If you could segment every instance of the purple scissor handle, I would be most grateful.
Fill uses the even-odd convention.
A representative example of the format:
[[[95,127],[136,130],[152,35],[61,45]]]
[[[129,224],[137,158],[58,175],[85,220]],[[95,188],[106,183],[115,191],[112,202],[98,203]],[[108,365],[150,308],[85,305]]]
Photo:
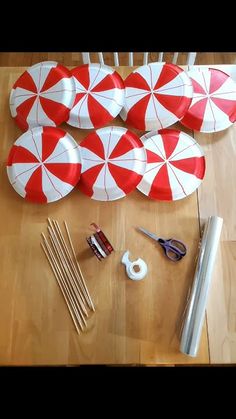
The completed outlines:
[[[178,261],[180,260],[186,255],[187,249],[184,243],[183,242],[173,238],[169,239],[166,240],[159,237],[143,228],[139,227],[138,229],[148,236],[153,239],[161,245],[165,253],[165,254],[170,260],[174,261]]]

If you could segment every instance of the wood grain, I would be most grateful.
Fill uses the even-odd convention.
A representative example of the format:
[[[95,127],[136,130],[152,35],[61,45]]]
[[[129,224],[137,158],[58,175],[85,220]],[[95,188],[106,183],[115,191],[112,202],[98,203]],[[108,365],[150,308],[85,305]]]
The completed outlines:
[[[77,66],[82,64],[82,56],[80,52],[6,52],[0,52],[0,67],[11,66],[30,66],[41,61],[57,61],[67,66]],[[198,65],[207,64],[236,64],[236,52],[197,52],[196,63]],[[114,65],[113,52],[104,52],[104,62],[108,65]],[[128,52],[119,52],[120,66],[128,65]],[[143,53],[135,52],[134,55],[134,65],[143,65]],[[180,52],[178,58],[177,64],[182,65],[186,64],[187,54],[188,53]],[[149,52],[149,62],[153,62],[158,60],[158,52]],[[163,58],[164,61],[171,62],[173,57],[173,52],[165,52]],[[91,62],[98,62],[98,53],[94,52],[91,55]]]
[[[25,68],[0,68],[0,131],[1,135],[0,150],[1,171],[0,232],[1,259],[0,264],[0,365],[81,364],[150,364],[209,363],[207,332],[205,323],[198,357],[192,358],[179,353],[179,333],[187,294],[192,281],[199,238],[198,210],[196,193],[180,201],[167,203],[152,201],[136,190],[123,199],[111,202],[100,202],[92,200],[75,190],[61,200],[47,205],[38,205],[27,202],[14,191],[7,178],[5,164],[10,148],[21,132],[10,116],[8,100],[10,90],[14,82]],[[46,232],[47,217],[57,219],[61,224],[63,220],[67,220],[80,264],[96,309],[87,320],[88,327],[81,337],[77,334],[58,286],[40,246],[40,231]],[[181,238],[188,246],[188,253],[185,258],[176,264],[167,260],[159,248],[147,238],[135,230],[135,226],[143,226],[165,237],[172,236]],[[88,227],[93,221],[100,225],[116,250],[106,260],[99,262],[88,247],[85,238],[92,233]],[[129,248],[133,259],[141,257],[147,262],[149,269],[147,277],[138,283],[127,279],[124,267],[120,262],[122,254]],[[79,143],[90,131],[80,130],[63,124],[62,128],[70,132]],[[123,78],[130,72],[130,68],[124,67],[119,69]],[[118,116],[113,124],[125,125]]]

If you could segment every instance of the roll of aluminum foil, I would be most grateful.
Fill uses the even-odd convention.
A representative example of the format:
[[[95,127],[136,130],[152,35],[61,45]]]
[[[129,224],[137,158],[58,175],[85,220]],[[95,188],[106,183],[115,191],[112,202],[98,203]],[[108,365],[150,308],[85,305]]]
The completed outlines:
[[[193,357],[197,356],[204,318],[208,295],[211,283],[212,275],[216,257],[222,227],[223,219],[217,216],[210,216],[205,225],[195,272],[191,292],[187,304],[185,317],[181,336],[180,351],[188,355]]]

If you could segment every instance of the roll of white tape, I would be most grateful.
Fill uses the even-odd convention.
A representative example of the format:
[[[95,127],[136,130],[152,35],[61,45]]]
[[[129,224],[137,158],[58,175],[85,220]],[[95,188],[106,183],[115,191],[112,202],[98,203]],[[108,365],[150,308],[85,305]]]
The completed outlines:
[[[121,261],[126,267],[126,272],[129,278],[133,280],[139,280],[143,279],[146,275],[148,270],[147,265],[144,260],[140,258],[135,261],[131,262],[129,259],[129,251],[126,251],[123,256]],[[138,267],[138,271],[135,271],[134,267],[136,266]]]

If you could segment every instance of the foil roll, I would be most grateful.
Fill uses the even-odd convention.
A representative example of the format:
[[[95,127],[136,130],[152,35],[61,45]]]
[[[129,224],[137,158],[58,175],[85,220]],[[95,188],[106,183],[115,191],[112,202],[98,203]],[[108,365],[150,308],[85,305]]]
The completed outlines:
[[[187,304],[185,317],[181,336],[180,347],[181,352],[190,356],[195,357],[197,356],[202,330],[204,319],[206,306],[210,288],[215,261],[223,223],[223,219],[217,216],[210,216],[207,221],[204,228],[203,236],[200,243],[200,248],[192,286],[190,295]]]

